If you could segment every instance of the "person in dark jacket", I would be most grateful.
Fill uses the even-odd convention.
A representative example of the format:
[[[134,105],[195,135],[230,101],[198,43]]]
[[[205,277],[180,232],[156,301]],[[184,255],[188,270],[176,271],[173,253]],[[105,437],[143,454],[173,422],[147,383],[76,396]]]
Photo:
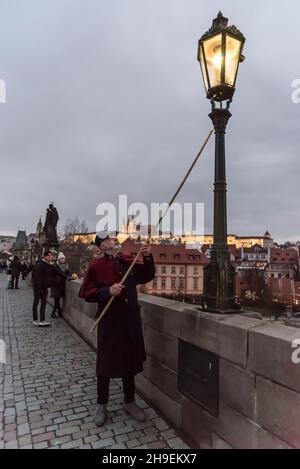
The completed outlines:
[[[51,290],[51,295],[54,300],[54,308],[51,315],[52,318],[62,317],[62,310],[60,302],[60,299],[65,297],[65,291],[66,281],[69,277],[69,273],[68,266],[66,262],[66,258],[61,251],[58,256],[57,261],[53,266],[53,278]]]
[[[108,233],[104,233],[96,238],[95,242],[104,256],[91,262],[85,275],[79,296],[87,301],[98,303],[98,313],[99,315],[111,297],[115,297],[105,316],[99,324],[98,329],[97,364],[96,366],[98,399],[94,421],[99,426],[103,425],[107,417],[106,407],[109,397],[109,384],[110,378],[122,378],[125,401],[124,407],[126,411],[139,421],[143,421],[145,416],[135,403],[135,375],[143,371],[143,363],[146,359],[140,312],[137,295],[137,285],[147,283],[155,278],[155,268],[149,245],[144,245],[142,249],[143,261],[135,265],[124,286],[120,284],[121,280],[134,259],[121,254],[116,256],[117,242],[115,238],[110,238]]]
[[[19,281],[20,274],[22,270],[22,265],[20,261],[18,256],[14,256],[13,260],[10,267],[11,267],[11,271],[12,279],[11,288],[14,289],[19,289],[18,283]]]
[[[26,276],[29,266],[25,260],[21,265],[22,280],[25,280]]]
[[[51,265],[52,255],[51,251],[46,251],[42,259],[38,261],[32,271],[32,278],[34,298],[33,305],[33,326],[47,327],[51,325],[49,322],[45,321],[45,313],[47,302],[48,288],[51,287],[53,279],[53,266]],[[37,309],[40,301],[40,321],[38,321],[38,314]]]

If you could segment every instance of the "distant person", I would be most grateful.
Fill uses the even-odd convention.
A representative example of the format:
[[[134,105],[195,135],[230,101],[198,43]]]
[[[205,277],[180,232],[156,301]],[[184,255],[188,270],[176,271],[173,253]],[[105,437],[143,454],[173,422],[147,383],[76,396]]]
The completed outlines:
[[[55,319],[62,316],[62,310],[60,302],[60,299],[65,297],[65,291],[66,281],[69,277],[68,265],[66,262],[66,258],[61,251],[58,256],[57,261],[53,266],[53,280],[51,290],[51,295],[54,300],[54,308],[52,312],[51,317]]]
[[[7,277],[7,289],[11,289],[12,287],[12,274],[11,265],[13,258],[14,257],[10,257],[8,261],[7,262],[6,267]]]
[[[25,279],[27,272],[29,266],[28,265],[26,261],[25,261],[21,264],[21,268],[22,280],[26,280]]]
[[[45,320],[45,314],[47,302],[48,290],[51,287],[53,279],[53,267],[51,264],[52,258],[52,254],[50,251],[46,251],[42,259],[38,261],[32,271],[32,278],[34,298],[33,305],[33,326],[46,327],[51,326],[51,324]],[[38,321],[38,314],[37,310],[40,302],[40,321]]]
[[[18,284],[20,275],[22,268],[22,266],[18,256],[14,256],[13,260],[11,264],[12,282],[11,288],[14,289],[19,289],[19,288]]]

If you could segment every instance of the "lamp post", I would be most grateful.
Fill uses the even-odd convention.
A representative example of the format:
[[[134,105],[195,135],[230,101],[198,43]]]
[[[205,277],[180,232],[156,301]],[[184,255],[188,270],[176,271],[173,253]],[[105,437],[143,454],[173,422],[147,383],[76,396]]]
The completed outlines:
[[[227,124],[231,116],[229,109],[235,90],[237,76],[239,65],[245,58],[242,53],[246,37],[234,26],[228,26],[228,19],[219,12],[218,16],[213,21],[212,27],[199,39],[198,58],[200,64],[207,97],[211,101],[212,111],[209,116],[213,123],[215,131],[215,170],[214,193],[214,226],[213,230],[214,242],[211,252],[211,262],[204,268],[204,283],[203,306],[208,311],[224,314],[240,311],[236,302],[235,291],[235,270],[230,261],[230,253],[227,241],[227,209],[226,194],[227,190],[225,156],[225,136]],[[226,106],[222,105],[226,100]]]

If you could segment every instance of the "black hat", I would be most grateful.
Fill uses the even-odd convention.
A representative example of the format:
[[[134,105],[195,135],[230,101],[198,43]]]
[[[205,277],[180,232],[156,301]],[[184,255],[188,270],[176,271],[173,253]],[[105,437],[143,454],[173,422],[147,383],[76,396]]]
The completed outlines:
[[[103,242],[107,239],[109,238],[108,234],[106,235],[101,233],[101,235],[100,236],[96,235],[95,242],[94,240],[95,245],[99,248],[102,243]]]
[[[97,234],[94,242],[97,247],[101,247],[99,246],[107,239],[112,238],[112,239],[117,237],[118,233],[118,232],[115,231],[113,232],[106,231],[102,231]]]

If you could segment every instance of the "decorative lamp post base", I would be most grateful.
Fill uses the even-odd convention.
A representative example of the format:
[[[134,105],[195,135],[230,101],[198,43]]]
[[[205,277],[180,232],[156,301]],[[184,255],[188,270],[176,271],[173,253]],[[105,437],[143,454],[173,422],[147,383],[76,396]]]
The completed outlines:
[[[202,310],[205,311],[220,314],[235,314],[243,312],[236,296],[235,295],[235,270],[230,261],[230,253],[228,247],[212,246],[211,261],[204,269],[204,294],[202,298]]]

